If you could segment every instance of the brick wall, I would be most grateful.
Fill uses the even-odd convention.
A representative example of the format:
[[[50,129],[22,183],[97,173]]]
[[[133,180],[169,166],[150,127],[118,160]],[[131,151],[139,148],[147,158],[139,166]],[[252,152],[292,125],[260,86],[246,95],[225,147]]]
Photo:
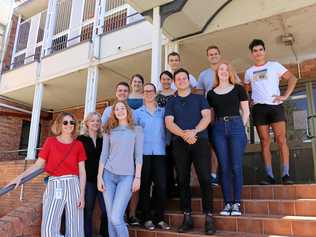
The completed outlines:
[[[18,154],[18,152],[7,152],[10,151],[14,151],[19,149],[20,142],[21,138],[22,126],[23,120],[30,121],[31,119],[31,115],[26,113],[20,112],[10,109],[5,108],[0,106],[0,162],[10,160],[24,159],[25,157]],[[57,112],[53,114],[42,112],[41,117],[41,130],[40,147],[48,136],[51,135],[50,129],[52,122],[56,117],[59,113]],[[75,108],[66,109],[65,111],[73,113],[79,121],[83,121],[84,107],[77,107]],[[14,106],[31,111],[31,108],[0,98],[0,103],[4,103],[9,105]],[[102,114],[106,105],[105,103],[99,103],[97,106],[97,111]]]
[[[19,148],[21,136],[23,120],[30,121],[31,119],[31,114],[29,114],[0,106],[0,161],[7,160],[23,159],[25,157],[19,155],[18,152],[7,152],[10,151],[18,150]],[[41,133],[40,144],[42,144],[44,140],[49,134],[50,123],[52,118],[51,114],[45,113],[41,113]],[[0,98],[0,102],[9,105],[14,106],[31,111],[31,108]]]
[[[74,114],[75,117],[80,121],[84,120],[83,119],[84,113],[84,106],[80,106],[78,107],[65,109],[64,111],[67,112]],[[105,102],[101,102],[97,104],[96,109],[96,111],[100,113],[102,116],[102,114],[104,110],[107,105],[108,104],[112,104],[114,100],[112,99],[110,99]],[[55,117],[61,112],[57,112],[53,113],[53,119],[57,118]]]
[[[36,197],[32,199],[27,201],[22,204],[22,205],[1,218],[0,219],[0,237],[40,237],[41,213],[42,205]]]
[[[43,177],[45,177],[45,174],[43,174],[35,179],[23,186],[23,199],[24,200],[20,201],[21,187],[17,188],[17,189],[6,194],[0,198],[0,217],[5,215],[11,211],[15,208],[20,206],[27,201],[32,199],[36,199],[41,201],[42,196],[45,186],[43,182]],[[19,160],[15,161],[4,161],[0,162],[0,172],[1,176],[0,183],[0,187],[2,187],[18,175],[22,173],[26,168],[32,165],[35,161],[27,161],[25,164],[25,160]]]
[[[20,187],[0,197],[0,237],[10,237],[14,236],[25,237],[40,237],[40,230],[42,201],[42,197],[45,187],[43,180],[46,174],[43,174],[24,185],[23,192],[23,200],[20,201],[21,188]],[[2,187],[26,169],[24,168],[31,166],[35,161],[29,161],[25,164],[21,159],[17,161],[4,161],[0,162],[0,172],[1,176],[0,183],[0,187]],[[100,210],[98,206],[98,202],[96,202],[96,206],[94,214],[94,233],[98,233],[100,222]]]
[[[8,40],[7,46],[5,50],[5,54],[3,62],[3,67],[1,71],[4,70],[2,71],[8,70],[11,63],[12,57],[12,52],[14,47],[14,43],[16,34],[18,19],[19,18],[15,15],[13,15],[11,21],[11,27]]]

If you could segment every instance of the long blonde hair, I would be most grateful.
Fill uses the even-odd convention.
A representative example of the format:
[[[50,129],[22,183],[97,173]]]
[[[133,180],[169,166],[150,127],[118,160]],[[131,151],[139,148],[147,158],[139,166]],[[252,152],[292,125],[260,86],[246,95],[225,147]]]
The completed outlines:
[[[134,123],[132,111],[126,102],[116,100],[113,104],[112,106],[112,110],[109,118],[106,124],[103,126],[104,132],[109,134],[111,130],[119,126],[119,120],[116,118],[115,113],[115,108],[118,103],[123,103],[127,111],[127,119],[128,127],[133,128],[134,128]]]
[[[52,133],[56,136],[58,136],[62,134],[62,125],[64,117],[69,116],[73,119],[75,123],[74,126],[72,133],[72,135],[74,138],[77,134],[77,128],[78,126],[76,117],[71,113],[67,112],[60,112],[62,113],[58,114],[51,127],[51,129]]]
[[[88,128],[89,130],[87,123],[91,120],[93,116],[97,116],[100,122],[101,125],[101,115],[97,112],[90,112],[84,119],[82,123],[81,134],[86,136],[90,135],[88,133]],[[97,136],[100,137],[102,137],[102,127],[100,124],[100,127],[97,132]]]
[[[228,69],[229,77],[228,79],[230,84],[234,85],[238,83],[236,77],[236,73],[231,64],[225,61],[221,61],[218,65],[215,71],[215,77],[214,84],[214,88],[218,86],[219,84],[219,79],[218,75],[219,67],[224,64],[225,65],[227,65]]]

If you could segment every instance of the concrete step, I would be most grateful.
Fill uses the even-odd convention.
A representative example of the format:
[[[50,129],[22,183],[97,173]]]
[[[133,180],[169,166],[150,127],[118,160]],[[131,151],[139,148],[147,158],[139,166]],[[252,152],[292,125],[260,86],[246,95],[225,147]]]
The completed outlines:
[[[258,199],[259,200],[252,199],[246,199],[241,201],[241,209],[243,214],[251,214],[274,215],[279,215],[302,216],[316,216],[316,199],[308,199],[286,200]],[[180,202],[179,198],[176,198],[168,200],[166,210],[169,211],[180,211]],[[192,198],[192,212],[202,212],[202,202],[201,198]],[[214,213],[218,213],[222,210],[224,205],[222,199],[213,199]]]
[[[242,192],[242,199],[262,199],[283,200],[307,199],[316,199],[316,184],[298,184],[296,185],[244,185]],[[220,187],[216,187],[213,191],[214,198],[222,198],[222,192]],[[200,195],[200,190],[199,186],[193,186],[192,189],[192,196],[199,197]]]
[[[298,216],[294,216],[274,215],[276,216],[252,215],[249,214],[238,217],[230,216],[222,216],[214,215],[214,219],[216,228],[220,231],[225,231],[242,233],[246,233],[266,235],[296,236],[309,237],[316,237],[316,217]],[[169,224],[175,228],[181,225],[183,217],[182,213],[171,212],[173,213],[165,213],[165,219]],[[205,220],[205,216],[202,214],[193,214],[194,227],[203,230]]]

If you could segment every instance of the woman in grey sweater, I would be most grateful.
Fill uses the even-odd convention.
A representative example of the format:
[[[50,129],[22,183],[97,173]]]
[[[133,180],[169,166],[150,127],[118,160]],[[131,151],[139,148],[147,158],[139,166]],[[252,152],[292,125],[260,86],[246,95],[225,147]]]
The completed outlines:
[[[98,188],[103,194],[106,206],[108,218],[108,228],[110,237],[128,237],[128,230],[125,222],[124,221],[124,214],[129,201],[133,192],[138,191],[140,187],[140,180],[142,163],[143,147],[143,132],[141,128],[133,125],[134,123],[131,110],[125,102],[116,101],[113,105],[111,114],[109,120],[104,126],[105,133],[103,137],[103,146],[99,164],[98,179]]]

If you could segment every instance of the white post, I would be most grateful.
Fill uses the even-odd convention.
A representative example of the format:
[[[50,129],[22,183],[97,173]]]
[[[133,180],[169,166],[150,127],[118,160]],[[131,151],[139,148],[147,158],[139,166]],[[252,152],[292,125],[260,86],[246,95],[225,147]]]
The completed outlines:
[[[38,14],[32,17],[31,19],[30,28],[29,32],[27,45],[26,52],[26,56],[25,63],[32,62],[34,59],[35,52],[36,48],[38,32],[39,26],[40,28],[41,13],[38,13]]]
[[[169,42],[166,44],[165,45],[165,70],[171,71],[170,66],[168,64],[168,55],[173,52],[181,53],[179,51],[179,42],[177,41],[175,42]]]
[[[95,111],[96,107],[97,94],[99,75],[99,69],[97,65],[93,65],[95,66],[90,66],[88,69],[87,81],[86,86],[85,106],[84,114],[84,118],[90,112],[91,112]]]
[[[44,84],[40,82],[36,84],[33,102],[32,114],[30,132],[29,134],[28,147],[26,160],[34,160],[36,157],[36,150],[38,138],[39,127],[40,121],[41,107],[44,89]]]
[[[49,0],[45,25],[44,33],[42,50],[41,55],[44,56],[48,55],[50,53],[51,49],[54,32],[56,23],[57,9],[57,4],[58,0]]]
[[[156,85],[157,88],[159,84],[159,75],[161,71],[161,28],[160,30],[161,26],[160,7],[158,6],[153,9],[153,22],[152,43],[152,55],[151,76],[151,82]]]
[[[104,29],[104,21],[106,10],[106,0],[100,0],[98,1],[97,1],[95,14],[95,24],[94,26],[96,30],[94,30],[98,32],[98,35],[102,34]]]
[[[92,41],[92,50],[90,55],[90,59],[93,60],[97,59],[99,58],[100,48],[101,47],[100,42],[100,36],[103,32],[104,23],[105,11],[106,1],[104,0],[98,0],[96,3],[95,9],[94,20],[93,28]]]
[[[80,42],[81,27],[82,23],[85,0],[72,0],[71,12],[69,28],[69,32],[68,39],[72,39],[71,40],[70,42],[69,40],[67,46],[70,46]]]

